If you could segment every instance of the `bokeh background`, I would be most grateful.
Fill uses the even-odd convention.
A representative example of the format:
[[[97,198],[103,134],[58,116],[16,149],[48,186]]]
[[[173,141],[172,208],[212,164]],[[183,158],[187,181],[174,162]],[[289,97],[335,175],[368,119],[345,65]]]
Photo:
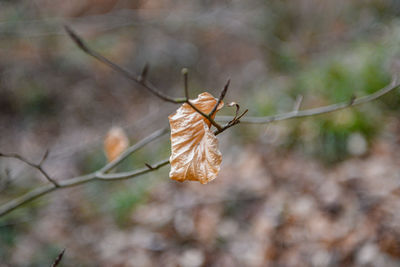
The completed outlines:
[[[310,0],[232,1],[108,0],[21,0],[17,1],[0,1],[0,151],[18,153],[38,162],[48,148],[51,154],[43,167],[58,181],[99,169],[106,161],[103,151],[103,138],[112,126],[124,127],[132,144],[168,123],[167,118],[178,106],[163,102],[80,51],[64,32],[63,25],[70,25],[96,50],[135,73],[139,73],[147,62],[150,66],[149,79],[168,95],[182,96],[181,67],[190,69],[190,88],[192,98],[205,90],[217,96],[228,77],[232,83],[225,101],[236,101],[254,117],[290,111],[299,95],[304,97],[302,108],[317,107],[372,93],[389,83],[393,74],[399,73],[400,31],[400,2],[395,0],[344,0],[326,1]],[[20,208],[0,219],[0,266],[49,266],[60,251],[66,249],[61,266],[400,266],[400,145],[399,94],[397,90],[375,102],[330,114],[263,125],[240,124],[219,136],[223,162],[219,178],[206,185],[191,182],[179,183],[168,179],[169,166],[132,180],[109,183],[95,182],[55,192]],[[4,203],[44,183],[38,172],[15,160],[0,158],[0,202]],[[119,170],[130,170],[168,157],[170,151],[168,135],[142,149],[124,163]],[[231,109],[223,109],[221,114],[233,114]]]

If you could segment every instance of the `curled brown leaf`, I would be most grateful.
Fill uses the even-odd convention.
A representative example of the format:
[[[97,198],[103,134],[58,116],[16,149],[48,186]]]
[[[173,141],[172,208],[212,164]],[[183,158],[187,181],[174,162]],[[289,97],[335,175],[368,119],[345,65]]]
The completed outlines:
[[[170,178],[182,182],[186,180],[198,181],[204,185],[217,177],[222,159],[218,146],[218,140],[210,129],[211,123],[203,116],[197,112],[185,102],[175,113],[169,116],[169,120],[171,128],[171,154],[170,161],[171,165]],[[199,98],[189,101],[205,114],[209,114],[218,101],[211,94],[204,92],[197,97]],[[222,101],[218,106],[217,111],[223,107]]]

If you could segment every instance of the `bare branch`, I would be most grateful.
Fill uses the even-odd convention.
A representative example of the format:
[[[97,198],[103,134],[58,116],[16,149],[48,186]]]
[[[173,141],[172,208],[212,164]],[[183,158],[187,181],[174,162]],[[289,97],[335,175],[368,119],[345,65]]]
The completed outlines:
[[[145,168],[129,172],[118,173],[112,174],[107,174],[100,172],[95,172],[90,174],[69,179],[64,181],[60,181],[58,188],[53,184],[48,184],[37,188],[29,192],[22,196],[12,200],[5,204],[0,207],[0,217],[5,215],[17,208],[40,197],[56,190],[71,187],[90,182],[99,180],[106,181],[111,181],[127,179],[136,177],[158,169],[168,164],[170,160],[166,159],[152,166],[152,168]]]
[[[237,121],[240,122],[240,120],[248,111],[248,109],[246,109],[243,113],[236,118]]]
[[[215,131],[214,132],[215,135],[217,135],[221,133],[231,127],[240,123],[240,119],[248,112],[248,109],[246,109],[243,113],[239,115],[240,107],[240,105],[235,102],[231,102],[231,103],[227,105],[230,107],[234,106],[236,107],[235,116],[225,125],[220,129],[218,129]]]
[[[248,112],[248,109],[246,109],[241,115],[237,116],[237,111],[235,117],[229,122],[219,130],[214,131],[214,134],[217,135],[221,133],[231,127],[240,123],[240,119]]]
[[[46,179],[57,187],[59,186],[58,182],[49,176],[47,172],[43,169],[42,165],[47,158],[48,154],[48,150],[47,150],[44,155],[39,164],[36,164],[28,160],[22,156],[18,154],[14,153],[7,154],[3,153],[0,152],[0,157],[12,158],[17,159],[34,168],[38,170]]]
[[[126,70],[103,56],[86,45],[82,38],[75,33],[70,27],[64,26],[66,31],[71,38],[77,45],[79,48],[87,54],[93,57],[114,70],[126,78],[140,85],[161,99],[168,102],[175,103],[184,103],[186,99],[180,98],[174,98],[167,95],[160,91],[151,84],[144,79],[136,77]]]
[[[328,113],[335,111],[344,109],[350,107],[359,105],[373,101],[390,92],[399,87],[400,83],[395,78],[391,84],[379,90],[374,93],[362,97],[356,98],[352,101],[348,101],[330,105],[316,108],[309,109],[298,111],[293,111],[269,116],[257,117],[247,117],[241,120],[242,123],[260,124],[264,124],[273,122],[296,118],[306,117]],[[220,116],[215,119],[218,121],[230,121],[234,118],[230,116]]]
[[[189,99],[185,102],[187,103],[197,112],[204,117],[214,126],[219,130],[223,129],[222,128],[222,126],[217,123],[214,119],[200,110],[193,104],[191,103]]]
[[[123,173],[107,174],[110,171],[133,153],[152,141],[162,136],[168,132],[168,128],[165,128],[158,130],[130,147],[126,150],[118,157],[113,161],[105,165],[104,167],[97,171],[83,176],[76,177],[58,182],[57,184],[51,183],[45,185],[37,188],[27,193],[0,206],[0,217],[27,203],[56,190],[59,189],[75,186],[97,180],[118,180],[136,177],[152,171],[156,170],[169,163],[168,159],[160,162],[148,168]],[[0,156],[18,158],[31,166],[36,167],[36,165],[26,160],[18,154],[6,154],[0,153]]]
[[[224,98],[229,87],[230,81],[231,80],[228,80],[223,89],[217,101],[212,110],[209,114],[206,114],[198,109],[196,106],[191,103],[189,99],[188,98],[186,102],[197,112],[207,119],[213,125],[217,128],[214,132],[215,136],[221,133],[227,129],[239,123],[240,123],[240,118],[244,116],[247,112],[249,110],[244,111],[238,118],[239,105],[233,102],[237,109],[236,108],[236,113],[235,117],[231,120],[224,126],[222,126],[216,122],[213,118],[218,107]]]
[[[169,128],[167,126],[166,128],[160,129],[154,132],[148,136],[127,149],[120,155],[117,158],[106,165],[99,171],[101,172],[108,173],[118,165],[124,160],[132,154],[147,144],[168,133]]]
[[[242,117],[247,113],[247,109],[238,117],[238,111],[234,117],[223,116],[218,118],[219,121],[227,121],[228,123],[222,127],[216,121],[212,119],[213,111],[209,115],[205,114],[199,110],[192,104],[188,98],[188,90],[185,89],[185,99],[174,99],[164,95],[160,92],[151,88],[147,83],[142,82],[120,67],[88,48],[78,36],[66,27],[67,32],[82,50],[106,64],[131,80],[140,84],[164,100],[175,103],[187,103],[195,110],[210,121],[217,129],[213,134],[217,135],[242,121],[248,123],[266,123],[283,120],[323,114],[366,103],[374,100],[392,91],[400,86],[396,79],[389,85],[372,94],[358,98],[353,98],[348,102],[344,102],[322,107],[299,111],[301,100],[298,101],[293,111],[285,113],[262,117],[247,117],[242,120]],[[168,159],[162,161],[154,165],[146,164],[146,168],[139,169],[133,171],[110,174],[109,172],[130,155],[145,145],[166,133],[168,129],[161,129],[152,134],[129,148],[116,159],[106,165],[98,171],[85,175],[58,182],[51,179],[41,167],[47,156],[47,152],[39,164],[35,164],[16,154],[4,154],[0,153],[0,156],[7,157],[16,158],[37,169],[50,181],[50,183],[29,192],[0,206],[0,217],[23,205],[31,201],[58,189],[75,186],[97,180],[108,181],[112,181],[133,178],[158,169],[168,164]],[[222,101],[230,82],[228,82],[220,96],[219,101]]]
[[[97,173],[96,176],[97,179],[102,180],[110,181],[115,180],[122,180],[131,178],[142,175],[149,172],[156,170],[168,164],[169,164],[169,159],[166,159],[162,161],[153,165],[150,165],[145,168],[144,168],[137,170],[127,172],[123,172],[110,174]]]
[[[135,151],[156,138],[156,136],[161,136],[162,129],[147,138],[146,141],[142,140],[127,150],[128,152],[124,153],[114,161],[108,164],[99,171],[86,175],[73,178],[59,182],[59,187],[57,187],[51,183],[35,189],[18,198],[12,200],[0,207],[0,217],[23,205],[40,197],[58,189],[75,186],[96,180],[111,181],[132,178],[150,172],[168,164],[169,163],[168,159],[164,160],[153,166],[150,165],[143,169],[129,172],[110,174],[105,173],[116,166],[128,156]],[[241,121],[241,118],[246,114],[247,110],[234,120],[234,117],[220,117],[219,120],[231,122],[219,130],[213,132],[217,135],[221,133],[228,128],[242,121],[249,123],[268,123],[274,121],[278,121],[295,118],[304,117],[322,114],[339,110],[353,106],[363,104],[375,100],[399,87],[400,84],[395,79],[391,84],[383,88],[372,94],[362,97],[354,99],[354,101],[340,103],[332,105],[311,109],[300,111],[294,111],[286,113],[263,117],[247,117]]]
[[[184,77],[184,88],[185,98],[185,102],[189,105],[198,113],[207,119],[213,125],[219,130],[223,129],[222,128],[210,115],[206,114],[200,110],[193,104],[190,101],[189,97],[188,78],[188,71],[185,67],[183,70],[182,68],[182,74]]]
[[[12,200],[0,206],[0,217],[10,212],[26,203],[27,203],[53,191],[58,188],[63,188],[61,187],[55,187],[54,184],[49,183],[49,184],[37,188],[29,192],[22,196]]]

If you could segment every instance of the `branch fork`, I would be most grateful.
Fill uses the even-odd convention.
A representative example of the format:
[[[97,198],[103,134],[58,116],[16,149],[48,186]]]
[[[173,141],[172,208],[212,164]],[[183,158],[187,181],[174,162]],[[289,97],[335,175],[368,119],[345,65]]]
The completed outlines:
[[[197,108],[194,104],[190,102],[188,90],[188,70],[185,68],[181,70],[184,77],[184,86],[185,98],[185,102],[189,105],[198,113],[207,119],[216,129],[214,132],[215,136],[221,133],[227,129],[239,123],[241,118],[248,112],[247,108],[242,114],[238,116],[238,114],[240,107],[239,105],[235,103],[236,107],[236,113],[234,118],[226,124],[227,125],[222,126],[216,122],[213,118],[214,117],[218,107],[223,100],[228,90],[230,83],[229,79],[222,90],[220,95],[216,103],[210,113],[206,114]]]
[[[47,149],[46,151],[42,158],[38,164],[32,162],[22,156],[18,154],[12,153],[9,154],[3,153],[0,152],[0,157],[11,158],[17,159],[32,167],[36,169],[51,183],[55,186],[58,187],[60,186],[57,181],[50,177],[50,175],[43,169],[43,165],[47,158],[49,154],[49,152]]]

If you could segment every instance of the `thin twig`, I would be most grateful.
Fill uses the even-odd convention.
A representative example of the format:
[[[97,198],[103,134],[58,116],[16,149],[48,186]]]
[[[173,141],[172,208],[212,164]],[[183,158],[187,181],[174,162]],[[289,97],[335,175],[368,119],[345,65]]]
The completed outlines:
[[[235,106],[236,107],[235,114],[235,115],[232,120],[234,120],[238,117],[240,108],[240,105],[235,102],[232,102],[228,104],[228,108],[229,107]]]
[[[165,159],[153,165],[146,166],[146,168],[144,168],[137,170],[126,172],[121,172],[113,174],[109,174],[97,173],[96,175],[96,179],[109,181],[118,180],[122,180],[131,178],[142,175],[149,172],[156,170],[168,164],[169,164],[169,159]]]
[[[186,99],[180,98],[174,98],[169,96],[158,90],[155,86],[151,84],[146,80],[142,78],[138,78],[136,77],[126,70],[97,52],[88,47],[80,36],[75,33],[70,27],[64,26],[66,31],[71,38],[77,45],[79,48],[87,54],[93,57],[114,70],[126,78],[140,85],[161,99],[168,102],[175,103],[184,103]]]
[[[58,188],[53,184],[48,184],[33,190],[20,197],[16,198],[1,206],[0,207],[0,217],[29,202],[53,191],[59,189],[78,185],[96,180],[112,181],[131,178],[150,172],[168,164],[169,162],[167,159],[149,168],[142,169],[130,172],[111,174],[106,174],[104,170],[110,170],[127,157],[127,155],[122,156],[118,158],[113,162],[109,163],[107,168],[105,167],[102,168],[103,172],[96,172],[86,175],[73,178],[60,182]],[[274,121],[280,121],[295,118],[304,117],[322,114],[366,103],[375,100],[399,87],[400,85],[395,79],[391,84],[379,90],[372,94],[355,99],[349,106],[349,102],[345,102],[318,108],[304,110],[297,112],[291,112],[263,117],[247,117],[240,121],[251,123],[268,123]],[[233,117],[220,117],[220,121],[232,121]],[[240,119],[245,113],[247,110],[237,118]],[[216,135],[222,132],[217,130],[215,133]],[[232,127],[228,125],[224,127]]]
[[[55,187],[54,184],[50,183],[43,186],[37,188],[25,194],[6,203],[1,206],[0,207],[0,217],[27,203],[32,201],[59,188],[63,188],[63,186]]]
[[[68,34],[81,50],[105,64],[114,70],[128,79],[134,82],[139,84],[151,92],[158,97],[165,101],[175,103],[177,104],[186,102],[197,112],[208,119],[212,125],[216,127],[218,131],[221,131],[223,127],[216,122],[211,116],[206,114],[201,111],[191,103],[189,99],[188,86],[188,75],[187,69],[183,69],[182,72],[184,76],[184,83],[185,98],[173,98],[163,93],[157,89],[146,80],[144,74],[147,74],[147,68],[145,67],[141,75],[137,78],[126,70],[97,52],[93,50],[88,46],[85,43],[81,37],[77,34],[69,27],[65,25],[65,29]],[[220,102],[223,98],[229,85],[229,80],[226,84],[216,105],[210,114],[214,114]]]
[[[155,169],[150,165],[151,164],[146,163],[145,162],[145,166],[149,168],[151,170]]]
[[[296,99],[293,111],[298,112],[300,109],[302,103],[303,97],[302,95],[299,95]]]
[[[56,190],[71,187],[90,182],[99,180],[106,181],[112,181],[128,179],[136,177],[158,169],[168,164],[170,160],[166,159],[152,166],[152,169],[146,168],[141,169],[129,172],[110,174],[106,174],[99,172],[94,172],[90,174],[73,178],[59,182],[59,186],[57,187],[52,184],[48,184],[37,188],[29,192],[22,196],[12,200],[6,203],[0,207],[0,217],[5,215],[17,208],[40,197]]]
[[[75,177],[70,179],[59,181],[56,186],[54,183],[50,183],[35,189],[27,193],[0,206],[0,217],[23,205],[40,197],[56,190],[79,185],[82,184],[97,180],[118,180],[136,177],[151,171],[156,170],[169,163],[169,160],[165,160],[151,166],[151,169],[147,168],[124,173],[108,174],[106,174],[118,165],[129,156],[147,144],[167,133],[167,127],[156,131],[130,147],[113,161],[107,164],[98,171],[86,175]],[[15,154],[7,154],[7,156],[11,156],[15,158],[24,158],[19,155]],[[32,166],[34,164],[28,161],[23,161]],[[6,154],[0,154],[0,156],[4,156]]]
[[[55,267],[58,266],[62,259],[65,252],[65,249],[63,249],[59,254],[55,260],[54,261],[52,265],[51,266],[51,267]]]
[[[23,205],[40,197],[58,189],[75,186],[96,180],[100,180],[111,181],[131,178],[136,177],[162,167],[169,163],[168,159],[165,160],[155,165],[151,168],[142,169],[130,172],[111,174],[106,174],[104,170],[111,170],[129,155],[136,150],[130,148],[131,152],[127,155],[121,156],[114,161],[102,168],[103,172],[96,172],[86,175],[73,178],[59,182],[59,187],[57,187],[51,183],[35,189],[18,198],[12,200],[0,206],[0,217]],[[369,95],[355,99],[349,106],[349,102],[344,102],[328,106],[300,111],[298,112],[291,112],[264,117],[255,118],[253,117],[247,117],[241,121],[251,123],[268,123],[274,121],[280,121],[294,118],[311,116],[326,113],[369,102],[374,100],[390,92],[400,86],[395,79],[391,84],[370,95]],[[234,117],[223,117],[219,120],[231,122]],[[135,145],[137,149],[143,146],[145,142],[142,142],[141,146]],[[244,115],[247,110],[237,118],[237,119]],[[149,142],[154,139],[151,138],[146,140]],[[217,130],[214,134],[222,133]],[[232,127],[228,125],[224,127]]]
[[[39,164],[37,165],[42,165],[46,160],[47,159],[49,154],[49,150],[47,149],[45,152],[45,153],[42,158]]]
[[[184,77],[184,86],[185,102],[190,106],[198,113],[204,117],[214,126],[219,130],[223,129],[222,128],[209,114],[206,114],[200,110],[192,103],[191,102],[189,98],[188,73],[187,69],[183,69],[182,72],[182,73]]]
[[[216,113],[218,107],[224,98],[229,87],[230,81],[230,79],[229,78],[223,89],[221,92],[220,97],[219,96],[218,100],[214,106],[212,110],[208,115],[208,116],[212,118],[215,114],[215,111]]]
[[[102,168],[98,171],[105,173],[108,173],[118,165],[124,160],[132,154],[147,144],[168,133],[169,129],[167,126],[166,128],[160,129],[154,132],[145,138],[141,140],[127,149],[120,155],[114,160],[107,164]]]
[[[138,79],[138,81],[142,83],[146,81],[149,68],[149,65],[146,63],[142,70],[141,74]]]
[[[133,178],[158,169],[168,164],[169,160],[167,159],[152,166],[148,164],[146,168],[128,172],[124,172],[112,174],[107,173],[134,152],[148,143],[165,133],[165,128],[154,133],[131,147],[114,161],[106,165],[98,171],[90,174],[73,178],[55,183],[51,183],[35,189],[27,193],[0,206],[0,217],[25,204],[51,192],[60,189],[75,186],[96,180],[111,181]],[[390,92],[400,86],[395,78],[392,83],[372,94],[349,101],[322,107],[299,111],[295,110],[291,112],[263,117],[248,117],[242,120],[248,123],[268,123],[274,121],[278,121],[295,118],[304,117],[322,114],[366,103],[374,100]],[[228,128],[240,122],[242,117],[247,113],[246,109],[240,116],[230,117],[220,117],[219,121],[228,121],[228,124],[215,131],[216,136]],[[23,161],[30,165],[35,167],[36,165],[15,154],[7,155],[0,153],[0,156],[14,157]],[[207,118],[208,115],[198,111],[198,109],[192,105],[186,98],[185,101],[201,114]],[[210,122],[214,121],[209,117]]]
[[[220,125],[211,117],[207,114],[206,114],[197,108],[195,105],[191,103],[189,99],[185,102],[188,104],[198,113],[204,117],[214,126],[219,130],[223,129],[222,128],[221,125]]]
[[[241,118],[248,112],[248,109],[246,109],[243,113],[236,118],[236,120],[240,122]]]
[[[241,123],[259,124],[263,124],[290,119],[306,117],[328,113],[359,105],[373,101],[390,92],[399,87],[400,87],[400,83],[395,78],[391,84],[379,90],[374,93],[362,97],[356,98],[352,101],[347,101],[339,103],[321,107],[309,109],[298,111],[294,111],[268,116],[256,117],[252,117],[248,116],[242,119]],[[233,117],[229,116],[219,116],[214,120],[221,121],[231,121]]]
[[[20,155],[15,153],[5,154],[7,153],[1,153],[0,151],[0,157],[12,158],[17,159],[34,168],[38,170],[46,179],[57,187],[59,186],[58,182],[52,178],[48,174],[43,168],[42,165],[45,161],[47,158],[48,154],[48,150],[47,150],[44,155],[39,164],[36,164],[32,162]]]
[[[181,72],[183,76],[184,80],[184,87],[185,99],[188,100],[189,98],[188,80],[188,70],[187,68],[183,68]]]
[[[238,124],[242,121],[239,120],[248,112],[248,109],[246,109],[241,115],[237,116],[237,115],[229,122],[219,130],[214,131],[214,134],[217,135],[223,132],[229,128]]]

